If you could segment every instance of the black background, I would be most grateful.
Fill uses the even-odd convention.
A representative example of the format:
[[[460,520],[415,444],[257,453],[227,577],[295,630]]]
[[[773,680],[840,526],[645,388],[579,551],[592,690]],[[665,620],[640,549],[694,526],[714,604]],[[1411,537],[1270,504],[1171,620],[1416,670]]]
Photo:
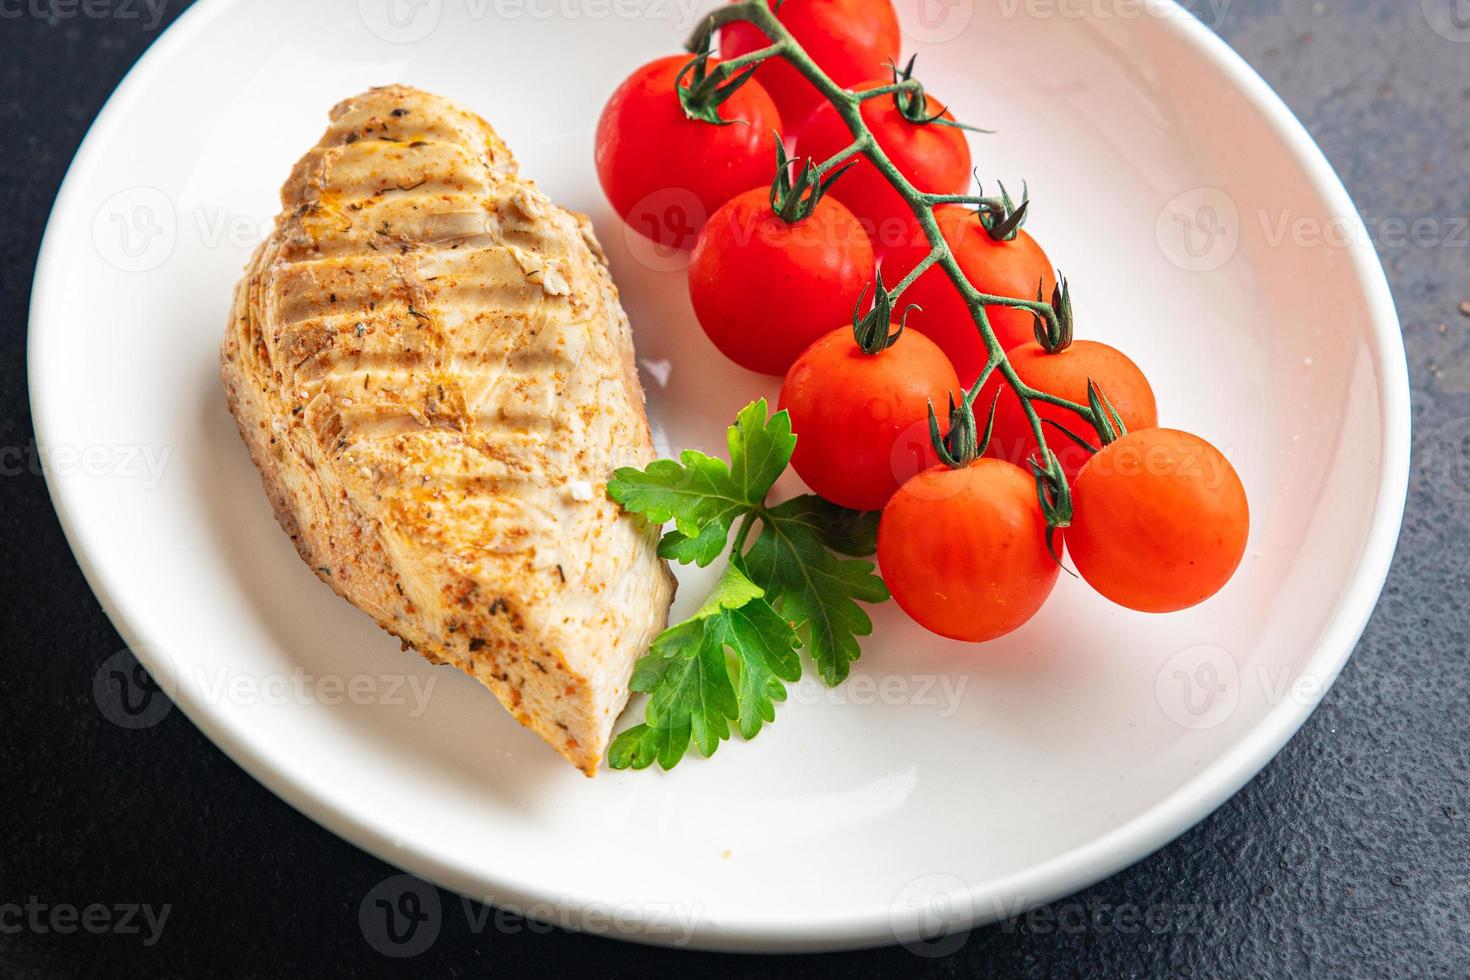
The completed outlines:
[[[1038,917],[972,932],[951,956],[921,956],[901,948],[777,961],[670,952],[561,932],[501,929],[442,892],[442,929],[429,951],[406,963],[379,955],[358,928],[358,906],[393,870],[309,822],[245,775],[176,712],[151,729],[125,732],[101,717],[90,692],[97,665],[123,646],[85,584],[58,527],[41,478],[29,470],[0,477],[0,619],[5,645],[0,680],[0,903],[149,903],[172,907],[158,943],[146,947],[140,935],[0,931],[0,975],[364,975],[407,966],[435,974],[551,974],[574,969],[619,976],[658,970],[850,975],[855,972],[1009,976],[1470,975],[1470,810],[1465,783],[1470,739],[1466,534],[1470,516],[1470,320],[1457,309],[1470,294],[1470,242],[1456,221],[1470,214],[1470,48],[1430,31],[1418,0],[1235,0],[1214,25],[1287,99],[1328,153],[1374,232],[1401,311],[1414,384],[1415,470],[1402,540],[1387,589],[1354,659],[1306,727],[1265,771],[1216,814],[1153,857]],[[27,299],[44,221],[70,158],[108,93],[156,35],[113,3],[108,17],[35,16],[25,3],[3,0],[0,15],[0,446],[27,451],[32,437],[24,369]],[[1431,219],[1437,233],[1406,244],[1390,222]],[[1132,906],[1155,927],[1136,928],[1116,907]],[[185,5],[169,2],[165,24]]]

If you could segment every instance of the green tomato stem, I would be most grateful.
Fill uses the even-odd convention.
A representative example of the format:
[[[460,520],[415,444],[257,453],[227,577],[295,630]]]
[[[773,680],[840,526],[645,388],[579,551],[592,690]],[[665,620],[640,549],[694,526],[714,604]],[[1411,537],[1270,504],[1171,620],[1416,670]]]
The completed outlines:
[[[767,60],[771,57],[785,54],[789,50],[784,42],[777,42],[767,47],[755,50],[720,63],[715,70],[727,78],[746,66]]]
[[[857,93],[851,93],[859,103],[887,95],[893,95],[903,92],[918,92],[922,87],[917,79],[905,79],[898,82]]]
[[[824,176],[830,171],[856,155],[865,151],[867,144],[870,140],[859,138],[837,153],[816,167],[817,176]]]
[[[937,247],[931,249],[924,259],[909,272],[892,290],[891,297],[895,300],[925,272],[941,259],[942,251]]]

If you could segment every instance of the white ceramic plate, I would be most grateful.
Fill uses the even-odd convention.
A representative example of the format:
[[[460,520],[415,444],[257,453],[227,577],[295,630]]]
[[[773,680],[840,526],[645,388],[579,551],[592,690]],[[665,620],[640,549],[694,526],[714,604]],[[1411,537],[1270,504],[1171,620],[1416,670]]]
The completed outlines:
[[[607,93],[637,63],[674,49],[689,27],[688,3],[509,0],[203,0],[157,43],[111,99],[77,157],[50,220],[35,286],[29,352],[34,415],[57,508],[82,567],[119,630],[198,726],[251,773],[310,817],[390,862],[458,891],[590,931],[712,948],[811,950],[893,942],[1007,916],[1083,887],[1146,855],[1201,819],[1259,770],[1301,724],[1351,652],[1385,578],[1401,517],[1410,440],[1406,371],[1394,310],[1378,263],[1343,188],[1302,128],[1256,75],[1207,29],[1172,5],[961,3],[902,12],[927,83],[968,119],[1001,131],[974,143],[983,176],[1031,181],[1034,231],[1075,283],[1082,331],[1129,350],[1155,381],[1163,419],[1226,448],[1250,492],[1255,521],[1246,562],[1223,594],[1189,613],[1154,618],[1113,607],[1065,577],[1043,614],[1005,641],[974,648],[933,639],[887,607],[847,689],[802,686],[760,739],[660,772],[578,775],[467,678],[420,662],[313,578],[278,528],[223,402],[215,362],[233,283],[271,216],[288,168],[319,136],[332,103],[369,85],[403,80],[459,99],[490,119],[555,200],[593,214],[635,325],[652,415],[665,446],[716,449],[735,410],[774,385],[721,363],[690,316],[681,271],[629,241],[599,194],[592,165],[592,127]],[[681,609],[699,599],[702,582],[685,580]]]

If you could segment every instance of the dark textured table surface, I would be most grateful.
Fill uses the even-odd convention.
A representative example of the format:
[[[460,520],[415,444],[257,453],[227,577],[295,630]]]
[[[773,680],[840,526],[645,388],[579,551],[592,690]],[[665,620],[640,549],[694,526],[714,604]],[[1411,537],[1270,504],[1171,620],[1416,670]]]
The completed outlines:
[[[572,969],[626,976],[651,970],[1031,976],[1470,976],[1470,600],[1470,315],[1460,309],[1470,284],[1470,30],[1455,32],[1450,13],[1470,21],[1464,0],[1213,0],[1195,5],[1298,113],[1338,170],[1374,233],[1401,313],[1414,389],[1415,466],[1402,538],[1385,593],[1354,658],[1311,720],[1263,773],[1203,824],[1139,865],[1037,916],[972,932],[950,956],[918,957],[902,948],[774,961],[661,951],[539,928],[504,928],[449,895],[438,940],[410,965],[429,974],[555,974]],[[27,301],[43,225],[69,159],[110,90],[184,4],[87,0],[0,0],[0,270],[0,459],[0,621],[6,646],[0,678],[0,976],[375,974],[403,965],[374,951],[357,924],[362,897],[393,870],[311,823],[244,774],[176,712],[146,731],[123,732],[100,715],[90,694],[97,665],[123,646],[84,582],[34,469],[25,372]],[[118,926],[123,905],[168,912],[160,927],[137,913],[133,930],[52,929],[51,908],[98,904]],[[1391,230],[1419,218],[1436,230],[1411,245]],[[1157,913],[1153,919],[1116,915],[1121,906]]]

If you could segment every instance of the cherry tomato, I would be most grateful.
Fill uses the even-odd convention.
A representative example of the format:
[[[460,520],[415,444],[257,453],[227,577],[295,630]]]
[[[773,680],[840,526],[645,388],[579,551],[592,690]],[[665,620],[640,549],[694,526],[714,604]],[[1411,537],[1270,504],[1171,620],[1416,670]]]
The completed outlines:
[[[788,411],[798,438],[792,461],[797,472],[815,492],[838,505],[859,510],[881,510],[905,479],[939,462],[929,438],[928,407],[931,402],[942,415],[949,395],[960,396],[958,380],[945,354],[929,340],[911,329],[902,332],[892,347],[873,355],[862,352],[849,326],[832,330],[807,349],[794,364],[783,385],[778,406]]]
[[[974,210],[962,205],[946,205],[935,209],[935,218],[958,263],[971,284],[984,293],[1034,301],[1040,284],[1045,298],[1050,299],[1056,284],[1050,261],[1044,251],[1023,228],[1012,241],[994,241]],[[972,384],[986,364],[986,350],[968,307],[944,270],[934,266],[924,272],[901,297],[903,304],[918,304],[909,321],[946,349],[963,383]],[[1028,311],[988,305],[985,310],[1002,348],[1008,350],[1033,338],[1033,317]],[[888,252],[883,264],[885,281],[895,284],[929,254],[930,246],[921,233]]]
[[[980,642],[996,638],[1017,629],[1035,615],[1054,588],[1061,568],[1047,549],[1046,526],[1033,477],[1014,464],[982,457],[961,470],[939,465],[907,481],[885,507],[879,528],[878,560],[884,578],[898,604],[922,626],[951,639]],[[1053,537],[1060,550],[1062,531]]]
[[[971,156],[963,130],[935,122],[917,124],[904,117],[891,96],[879,96],[861,103],[861,116],[893,163],[920,191],[935,193],[964,193],[971,180]],[[861,158],[833,184],[831,193],[848,205],[864,224],[880,253],[921,239],[910,207],[869,160]],[[796,148],[801,155],[822,162],[852,144],[852,134],[833,106],[823,103],[799,130]],[[887,78],[860,83],[851,90],[861,92],[892,83]],[[926,93],[926,117],[944,109],[938,101]],[[945,110],[943,118],[953,122],[953,116]]]
[[[703,229],[694,251],[688,277],[690,296],[696,315],[709,338],[726,356],[747,369],[768,374],[783,375],[804,349],[838,323],[850,321],[862,292],[872,279],[875,260],[867,235],[849,211],[830,196],[822,197],[809,217],[791,224],[771,210],[768,189],[744,192],[722,206]]]
[[[1243,556],[1249,531],[1248,503],[1242,484],[1228,460],[1208,442],[1189,433],[1166,429],[1141,429],[1102,449],[1081,471],[1073,486],[1074,515],[1067,536],[1068,550],[1081,576],[1103,595],[1122,606],[1145,612],[1170,612],[1194,606],[1218,592],[1231,577]]]
[[[849,86],[881,74],[900,54],[901,36],[892,0],[785,0],[778,10],[778,18],[823,71],[840,86]],[[796,70],[780,59],[771,59],[757,69],[756,79],[767,88],[788,126],[798,125],[823,101],[819,92]],[[720,53],[727,60],[769,45],[770,41],[758,28],[740,21],[720,29]]]
[[[748,82],[718,107],[718,114],[731,124],[719,125],[687,117],[675,89],[675,80],[690,58],[687,54],[660,58],[636,70],[614,92],[603,111],[596,132],[596,166],[603,189],[615,209],[633,229],[663,246],[691,248],[707,216],[737,193],[770,183],[776,167],[776,135],[782,123],[773,102],[757,81]],[[710,70],[719,63],[711,58]]]
[[[1093,380],[1119,415],[1128,431],[1157,427],[1156,399],[1146,378],[1131,360],[1111,346],[1094,341],[1075,340],[1066,349],[1050,355],[1035,341],[1012,348],[1006,355],[1022,381],[1034,388],[1082,405],[1088,405],[1087,381]],[[1031,425],[1009,384],[996,372],[987,382],[976,404],[976,411],[986,411],[1000,391],[989,454],[1023,466],[1038,451]],[[1070,481],[1088,461],[1091,455],[1053,426],[1043,427],[1048,446],[1057,454]],[[1098,434],[1072,411],[1035,399],[1032,404],[1041,420],[1050,419],[1096,445]]]

